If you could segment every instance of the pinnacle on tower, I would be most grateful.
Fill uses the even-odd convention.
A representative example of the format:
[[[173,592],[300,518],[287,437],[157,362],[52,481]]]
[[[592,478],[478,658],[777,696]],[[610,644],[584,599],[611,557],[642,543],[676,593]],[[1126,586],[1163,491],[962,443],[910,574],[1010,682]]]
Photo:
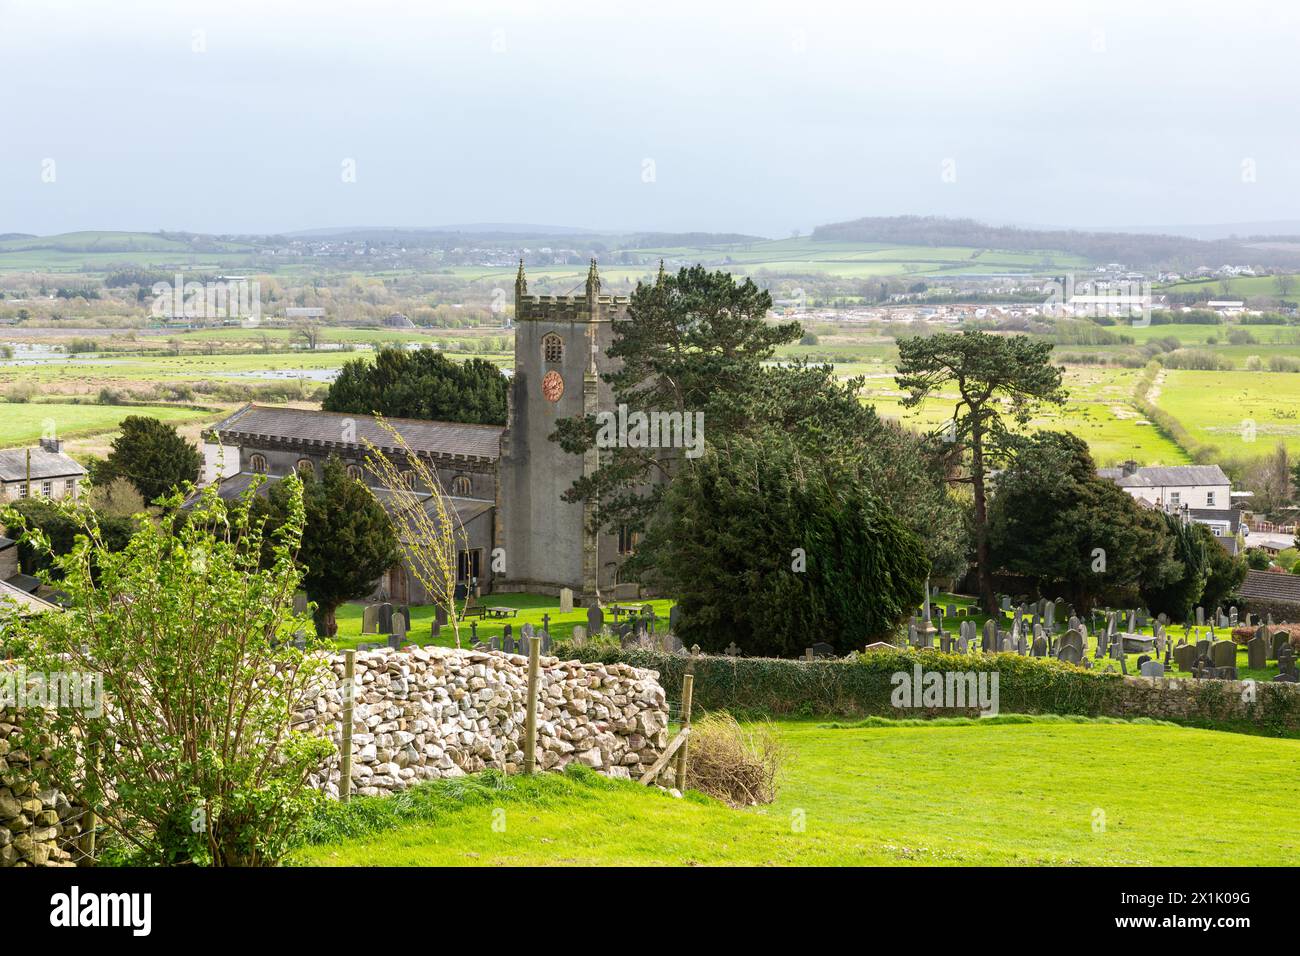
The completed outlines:
[[[515,282],[515,293],[517,297],[526,294],[527,290],[527,282],[524,267],[524,259],[521,257],[519,261],[519,266],[517,276]]]
[[[663,257],[659,261],[659,267],[655,285],[662,284],[666,276],[665,266]]]
[[[597,263],[594,257],[590,261],[590,265],[586,283],[586,295],[589,301],[593,301],[600,291],[600,281],[597,269]]]

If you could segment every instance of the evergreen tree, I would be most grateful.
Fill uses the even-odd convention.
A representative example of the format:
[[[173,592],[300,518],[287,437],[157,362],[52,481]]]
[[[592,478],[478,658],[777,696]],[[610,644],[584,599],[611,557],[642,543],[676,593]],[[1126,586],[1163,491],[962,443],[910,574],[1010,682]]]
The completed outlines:
[[[412,351],[384,347],[371,361],[356,359],[345,364],[322,402],[323,410],[366,415],[379,414],[386,417],[483,424],[504,425],[506,420],[508,380],[498,367],[487,360],[476,358],[457,363],[432,348]]]
[[[119,478],[126,478],[149,504],[187,483],[197,483],[203,462],[202,454],[195,445],[181,437],[174,426],[148,416],[127,416],[120,424],[121,434],[113,440],[111,454],[94,469],[94,483],[106,485]]]

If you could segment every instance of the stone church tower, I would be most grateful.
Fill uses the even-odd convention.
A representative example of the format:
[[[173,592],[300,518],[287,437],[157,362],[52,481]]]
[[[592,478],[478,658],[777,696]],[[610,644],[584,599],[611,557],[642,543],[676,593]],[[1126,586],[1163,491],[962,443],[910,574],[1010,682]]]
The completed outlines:
[[[612,388],[599,377],[611,369],[605,353],[612,341],[612,322],[626,317],[628,297],[601,294],[595,259],[591,261],[584,296],[529,296],[522,259],[515,285],[514,374],[510,385],[507,430],[502,437],[498,487],[496,544],[506,569],[494,577],[494,590],[556,594],[565,586],[572,589],[584,605],[613,590],[620,561],[619,536],[591,532],[595,517],[595,506],[563,501],[561,497],[578,477],[596,470],[599,452],[571,455],[550,438],[559,420],[613,409]]]

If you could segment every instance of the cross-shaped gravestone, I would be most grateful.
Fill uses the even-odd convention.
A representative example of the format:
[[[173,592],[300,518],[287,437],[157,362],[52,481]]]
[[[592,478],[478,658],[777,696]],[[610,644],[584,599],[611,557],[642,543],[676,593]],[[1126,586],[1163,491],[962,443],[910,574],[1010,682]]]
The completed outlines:
[[[740,655],[740,649],[733,640],[724,651],[725,656],[736,657]]]

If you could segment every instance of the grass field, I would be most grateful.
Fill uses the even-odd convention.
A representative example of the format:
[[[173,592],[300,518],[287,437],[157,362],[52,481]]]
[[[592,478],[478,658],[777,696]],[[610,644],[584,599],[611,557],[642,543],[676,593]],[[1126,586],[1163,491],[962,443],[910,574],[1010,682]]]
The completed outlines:
[[[1300,374],[1256,372],[1213,372],[1172,370],[1168,373],[1155,403],[1179,420],[1198,441],[1217,446],[1225,456],[1246,458],[1267,455],[1280,440],[1294,453],[1300,450]]]
[[[610,781],[587,771],[501,779],[493,775],[430,784],[383,804],[376,798],[355,800],[349,809],[334,806],[317,831],[318,844],[301,848],[292,861],[308,865],[1173,865],[1191,866],[1294,865],[1300,860],[1300,840],[1288,816],[1300,793],[1294,769],[1300,758],[1300,742],[1142,723],[1119,724],[1043,719],[1019,723],[994,719],[969,723],[836,728],[810,721],[781,721],[774,725],[789,754],[776,802],[737,811],[696,793],[679,800],[629,782]]]
[[[32,444],[43,435],[52,433],[64,438],[76,438],[115,430],[122,419],[130,415],[141,415],[155,417],[172,424],[179,424],[212,417],[215,413],[207,410],[178,406],[146,406],[134,407],[44,403],[0,404],[0,447]]]
[[[1142,424],[1143,418],[1131,402],[1133,389],[1139,372],[1135,370],[1088,367],[1068,367],[1064,381],[1071,397],[1062,409],[1046,407],[1028,424],[1030,429],[1053,429],[1070,431],[1087,441],[1098,464],[1104,465],[1132,458],[1147,464],[1182,464],[1188,461],[1186,454],[1152,425]],[[955,392],[934,397],[915,408],[904,408],[901,403],[904,394],[896,388],[892,369],[887,368],[868,379],[864,392],[864,401],[875,406],[880,415],[896,418],[909,427],[930,431],[950,418],[956,399]]]

